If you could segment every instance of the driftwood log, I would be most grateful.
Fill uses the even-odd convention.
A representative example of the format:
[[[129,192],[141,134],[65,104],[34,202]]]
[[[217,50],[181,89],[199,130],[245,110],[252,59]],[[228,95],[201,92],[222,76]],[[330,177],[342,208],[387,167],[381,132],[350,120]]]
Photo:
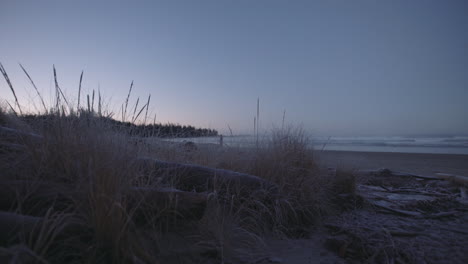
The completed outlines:
[[[234,188],[241,191],[252,192],[259,190],[266,190],[272,193],[276,192],[277,188],[274,184],[256,176],[222,169],[217,169],[191,164],[182,164],[157,160],[149,158],[139,158],[135,160],[135,164],[138,168],[143,169],[148,177],[155,178],[159,178],[161,181],[181,190],[188,191],[206,192],[212,191],[218,187],[225,187]]]
[[[411,173],[394,171],[384,168],[383,169],[373,170],[358,170],[355,174],[362,175],[383,176],[390,176],[409,177],[418,178],[428,180],[441,180],[440,178],[431,176],[413,174]]]
[[[86,201],[86,193],[82,190],[76,190],[71,185],[48,182],[32,182],[21,180],[14,181],[0,181],[0,210],[7,211],[20,207],[22,211],[35,216],[42,216],[51,206],[56,210],[64,210],[72,206],[77,200]],[[176,189],[144,187],[130,187],[127,193],[130,210],[135,209],[135,216],[141,219],[144,214],[159,213],[164,212],[164,215],[173,215],[179,218],[190,219],[200,219],[203,215],[207,202],[208,194],[202,193],[185,192]]]
[[[437,172],[435,176],[421,175],[403,172],[392,171],[388,169],[380,169],[376,170],[360,170],[355,173],[361,175],[385,176],[390,176],[409,177],[418,178],[428,180],[446,180],[464,186],[468,186],[468,177],[466,176],[457,175],[445,173],[438,173]]]
[[[437,178],[447,180],[460,185],[468,187],[468,177],[464,176],[450,174],[444,173],[436,173]]]
[[[250,192],[258,190],[266,190],[273,192],[277,190],[275,185],[256,176],[220,169],[216,169],[197,165],[168,162],[143,157],[135,159],[134,163],[136,167],[143,170],[147,177],[160,177],[164,182],[184,191],[191,191],[195,190],[199,192],[210,191],[221,185],[225,186],[234,187],[238,190],[244,190]],[[37,134],[21,131],[6,127],[0,126],[0,146],[5,143],[3,147],[9,150],[20,150],[24,147],[20,145],[25,140],[40,141],[44,138]]]

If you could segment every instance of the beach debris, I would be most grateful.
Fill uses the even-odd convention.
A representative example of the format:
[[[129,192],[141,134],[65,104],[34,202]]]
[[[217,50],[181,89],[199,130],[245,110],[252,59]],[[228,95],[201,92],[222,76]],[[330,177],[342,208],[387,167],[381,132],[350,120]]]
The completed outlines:
[[[409,217],[424,218],[429,218],[433,219],[447,217],[452,217],[458,215],[457,211],[430,212],[430,211],[425,212],[419,208],[420,206],[431,208],[430,204],[432,203],[436,204],[440,200],[448,200],[453,199],[453,195],[419,190],[415,189],[392,190],[391,188],[385,188],[377,186],[363,185],[358,185],[358,192],[367,202],[381,211]],[[409,210],[406,208],[412,208],[416,210]],[[397,193],[399,192],[406,192],[404,193]]]
[[[468,177],[464,176],[451,174],[443,173],[436,173],[436,176],[440,179],[447,180],[453,183],[467,187],[468,185]]]
[[[419,175],[409,173],[392,171],[388,169],[380,169],[376,170],[362,170],[357,172],[357,174],[369,176],[364,184],[357,185],[357,193],[378,211],[406,217],[432,219],[437,219],[449,217],[454,217],[460,214],[459,210],[449,210],[463,202],[466,197],[466,190],[463,185],[460,189],[460,193],[449,185],[427,183],[427,181],[435,181],[446,180],[455,181],[463,183],[463,176],[443,174],[439,174],[435,177]]]
[[[467,189],[463,186],[459,188],[460,190],[460,198],[458,200],[460,203],[468,205],[468,198]]]
[[[329,235],[325,241],[325,247],[351,262],[364,263],[425,263],[429,262],[434,263],[462,263],[468,256],[460,243],[468,240],[468,231],[465,231],[468,208],[458,202],[456,198],[458,194],[450,189],[444,192],[438,186],[415,180],[417,184],[404,188],[394,188],[388,185],[376,186],[359,184],[356,192],[364,198],[369,206],[365,206],[356,210],[344,212],[339,218],[332,219],[324,225],[329,231]],[[450,251],[454,255],[447,256]]]
[[[367,185],[358,185],[357,189],[362,193],[360,194],[368,198],[377,198],[398,201],[432,201],[439,197],[444,197],[448,195],[443,193],[425,191],[417,189],[397,188],[377,186]]]
[[[160,178],[161,183],[168,183],[176,188],[184,191],[209,192],[215,187],[225,186],[231,188],[238,188],[238,190],[250,192],[260,190],[266,190],[273,194],[278,189],[274,184],[259,177],[247,174],[221,169],[210,168],[198,165],[177,163],[162,161],[155,159],[142,157],[135,160],[135,166],[144,170],[146,175],[152,178]]]
[[[393,203],[388,203],[387,201],[377,200],[370,200],[369,202],[373,205],[377,207],[396,214],[406,216],[416,217],[420,217],[423,215],[422,214],[417,212],[405,210],[398,209],[396,208],[392,208]]]
[[[431,176],[421,175],[404,172],[393,171],[389,169],[385,168],[380,168],[382,169],[372,170],[359,170],[355,173],[358,175],[382,176],[390,176],[409,177],[418,178],[428,180],[440,180],[440,178]]]
[[[464,200],[468,200],[468,198],[467,191],[465,187],[460,187],[461,199]]]

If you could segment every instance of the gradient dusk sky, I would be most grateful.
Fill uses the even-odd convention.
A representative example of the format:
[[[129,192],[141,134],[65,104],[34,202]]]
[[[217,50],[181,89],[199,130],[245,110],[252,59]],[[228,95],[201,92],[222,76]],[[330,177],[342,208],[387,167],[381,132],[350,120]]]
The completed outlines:
[[[337,135],[468,134],[468,0],[438,0],[298,1],[262,1],[258,0],[218,1],[42,1],[0,0],[0,61],[8,72],[22,104],[32,109],[40,105],[31,86],[17,64],[22,63],[47,99],[54,97],[52,65],[56,66],[60,85],[68,96],[76,101],[80,72],[84,70],[84,92],[99,88],[116,113],[125,99],[130,83],[134,79],[134,91],[130,99],[132,106],[138,96],[143,101],[151,94],[151,110],[159,122],[172,122],[214,128],[226,134],[228,124],[236,134],[252,132],[257,96],[260,100],[261,128],[265,131],[280,123],[286,109],[286,123],[300,124],[312,134]],[[1,100],[12,100],[12,94],[3,78],[0,82]]]

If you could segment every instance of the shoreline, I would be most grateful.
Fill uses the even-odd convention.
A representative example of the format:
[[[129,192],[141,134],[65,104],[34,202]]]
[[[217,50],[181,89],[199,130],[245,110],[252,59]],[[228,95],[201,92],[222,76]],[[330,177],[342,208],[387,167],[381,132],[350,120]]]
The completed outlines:
[[[417,153],[389,152],[369,152],[349,151],[325,150],[323,151],[313,151],[318,163],[322,166],[339,168],[347,170],[388,168],[392,170],[432,176],[436,173],[446,173],[465,176],[468,176],[468,155],[460,154]]]

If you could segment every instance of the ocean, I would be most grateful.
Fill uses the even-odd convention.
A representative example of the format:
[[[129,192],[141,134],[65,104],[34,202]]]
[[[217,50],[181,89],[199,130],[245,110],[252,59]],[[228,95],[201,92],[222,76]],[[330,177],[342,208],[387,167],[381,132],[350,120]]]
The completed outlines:
[[[313,148],[317,150],[332,151],[349,151],[372,152],[390,152],[413,153],[455,154],[468,154],[468,136],[431,137],[396,137],[368,136],[366,137],[311,137],[310,143]],[[255,146],[255,136],[223,136],[223,143],[228,146],[241,147],[250,147]],[[219,136],[217,137],[180,138],[170,140],[179,142],[186,141],[191,141],[195,143],[208,143],[219,144],[220,140]],[[268,136],[262,136],[259,140],[268,139]]]

